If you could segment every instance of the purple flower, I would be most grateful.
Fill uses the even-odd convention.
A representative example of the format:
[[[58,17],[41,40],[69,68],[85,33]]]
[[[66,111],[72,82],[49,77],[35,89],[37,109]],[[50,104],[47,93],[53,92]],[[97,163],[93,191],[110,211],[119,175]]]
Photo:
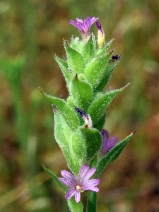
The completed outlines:
[[[90,18],[89,16],[84,20],[77,18],[76,17],[76,21],[72,20],[71,19],[69,23],[75,26],[76,27],[77,27],[81,34],[85,34],[87,37],[90,28],[93,24],[94,23],[100,18],[92,17],[94,18]]]
[[[118,139],[118,138],[119,137],[115,136],[110,139],[109,138],[109,132],[106,130],[104,129],[101,131],[103,143],[103,150],[102,148],[103,155],[104,155],[110,151],[115,145]]]
[[[62,174],[63,178],[59,178],[60,181],[66,185],[71,187],[68,191],[65,197],[66,199],[70,199],[71,197],[75,195],[75,199],[77,203],[80,201],[81,197],[81,192],[83,192],[87,190],[89,190],[97,192],[100,190],[96,187],[99,184],[100,180],[100,179],[88,179],[95,173],[96,169],[96,168],[92,167],[94,168],[89,169],[89,165],[88,164],[84,164],[79,171],[77,179],[69,172],[65,170],[62,170],[61,172],[61,176]]]
[[[89,114],[85,114],[81,109],[77,108],[74,109],[82,116],[82,117],[85,122],[86,125],[90,128],[92,128],[92,122],[91,118]]]

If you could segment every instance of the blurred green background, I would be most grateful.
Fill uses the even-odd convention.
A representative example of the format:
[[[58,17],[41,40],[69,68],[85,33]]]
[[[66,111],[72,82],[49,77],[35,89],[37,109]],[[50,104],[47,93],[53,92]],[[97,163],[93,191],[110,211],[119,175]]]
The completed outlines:
[[[70,40],[71,36],[81,36],[74,26],[68,24],[69,20],[77,17],[84,19],[88,16],[99,18],[106,35],[106,40],[115,39],[111,48],[115,48],[115,54],[121,55],[121,61],[114,74],[107,88],[119,88],[131,81],[130,87],[117,97],[109,107],[107,121],[105,126],[110,132],[111,136],[117,135],[121,140],[132,131],[137,131],[133,138],[118,159],[107,168],[101,177],[100,190],[98,194],[98,212],[159,212],[159,4],[158,0],[136,0],[132,1],[124,0],[58,0],[0,0],[0,7],[0,211],[5,212],[68,212],[67,204],[64,198],[64,194],[55,184],[48,174],[44,172],[40,166],[41,162],[60,177],[60,170],[67,168],[64,158],[54,139],[53,132],[53,115],[51,106],[39,91],[38,86],[43,88],[45,92],[65,99],[68,95],[62,75],[53,58],[53,52],[62,58],[66,58],[63,46],[63,39]],[[92,26],[92,31],[96,34],[96,27]]]

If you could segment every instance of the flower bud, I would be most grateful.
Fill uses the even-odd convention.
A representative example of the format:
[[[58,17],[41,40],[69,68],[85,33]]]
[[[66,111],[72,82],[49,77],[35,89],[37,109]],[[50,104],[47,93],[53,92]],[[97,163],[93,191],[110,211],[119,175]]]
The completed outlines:
[[[105,42],[105,34],[102,28],[100,23],[98,22],[96,22],[96,25],[98,29],[98,40],[97,38],[98,47],[101,49],[103,46]]]

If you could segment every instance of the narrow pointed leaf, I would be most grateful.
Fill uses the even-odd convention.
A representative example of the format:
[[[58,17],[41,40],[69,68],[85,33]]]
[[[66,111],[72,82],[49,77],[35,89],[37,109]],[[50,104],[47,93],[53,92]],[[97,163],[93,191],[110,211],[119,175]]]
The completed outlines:
[[[107,166],[113,161],[118,158],[118,157],[123,149],[130,140],[132,137],[134,133],[132,133],[123,140],[117,144],[100,160],[97,166],[97,169],[95,175],[97,177],[99,177]]]
[[[85,65],[83,56],[78,52],[69,46],[68,43],[65,43],[65,47],[64,45],[66,52],[67,58],[69,69],[71,69],[71,71],[75,74],[83,73],[83,72]]]
[[[58,63],[59,67],[61,70],[65,79],[67,87],[68,87],[68,85],[70,81],[72,78],[72,74],[70,70],[68,70],[68,66],[67,62],[63,60],[56,56],[54,56],[56,62]]]
[[[98,86],[97,85],[96,91],[101,92],[99,91],[103,91],[103,90],[108,83],[111,77],[114,70],[119,63],[121,61],[117,60],[119,61],[115,61],[113,64],[109,64],[107,67],[107,69],[101,81]]]
[[[95,124],[96,124],[104,114],[108,106],[114,98],[116,96],[124,90],[128,85],[126,85],[126,86],[120,89],[112,90],[102,95],[98,95],[99,97],[95,99],[89,107],[87,112],[91,117],[94,125]]]
[[[65,186],[58,178],[52,171],[47,168],[42,164],[41,165],[44,170],[45,171],[52,177],[55,182],[62,190],[66,192],[67,190],[67,188]]]
[[[71,109],[67,103],[67,102],[62,99],[49,95],[48,95],[43,92],[46,98],[59,110],[67,123],[71,128],[72,129],[74,130],[78,128],[79,122],[78,117],[75,111]]]

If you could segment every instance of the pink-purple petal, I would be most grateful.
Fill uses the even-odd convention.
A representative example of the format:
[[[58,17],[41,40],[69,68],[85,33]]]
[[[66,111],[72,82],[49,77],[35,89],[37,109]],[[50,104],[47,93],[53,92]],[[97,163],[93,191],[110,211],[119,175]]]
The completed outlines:
[[[66,199],[70,199],[72,196],[76,194],[76,190],[72,188],[69,190],[68,191],[65,197]]]
[[[81,183],[86,174],[89,169],[89,165],[88,164],[84,164],[86,165],[83,165],[79,171],[78,178],[78,182]]]
[[[81,194],[80,192],[76,192],[75,195],[75,199],[77,203],[80,202]]]
[[[69,172],[65,170],[61,170],[61,174],[64,178],[71,179],[71,180],[76,178]]]
[[[92,168],[89,170],[88,170],[83,179],[83,182],[87,181],[95,172],[96,170],[96,168],[94,167]]]
[[[79,23],[83,23],[83,20],[79,18],[76,18],[76,21]]]
[[[93,17],[91,20],[91,25],[96,22],[99,18],[97,18]]]
[[[112,137],[114,138],[109,139],[109,132],[107,130],[103,129],[101,132],[103,141],[103,148],[102,152],[103,150],[103,155],[104,155],[110,151],[115,145],[118,139],[118,137],[116,136]]]
[[[88,188],[87,186],[85,190],[89,190],[97,192],[100,190],[96,187],[93,187],[89,186]]]
[[[110,143],[114,144],[115,146],[115,144],[118,140],[118,138],[119,137],[115,136],[110,139]]]
[[[90,186],[96,186],[100,183],[100,179],[90,179],[92,180],[88,180],[85,184],[84,182],[83,188],[85,189],[85,187]]]
[[[60,181],[66,185],[71,187],[75,187],[76,185],[76,181],[72,181],[74,180],[70,181],[72,180],[64,178],[59,178]]]
[[[104,142],[108,141],[109,137],[109,132],[106,130],[104,128],[101,132],[103,140],[103,142]]]

